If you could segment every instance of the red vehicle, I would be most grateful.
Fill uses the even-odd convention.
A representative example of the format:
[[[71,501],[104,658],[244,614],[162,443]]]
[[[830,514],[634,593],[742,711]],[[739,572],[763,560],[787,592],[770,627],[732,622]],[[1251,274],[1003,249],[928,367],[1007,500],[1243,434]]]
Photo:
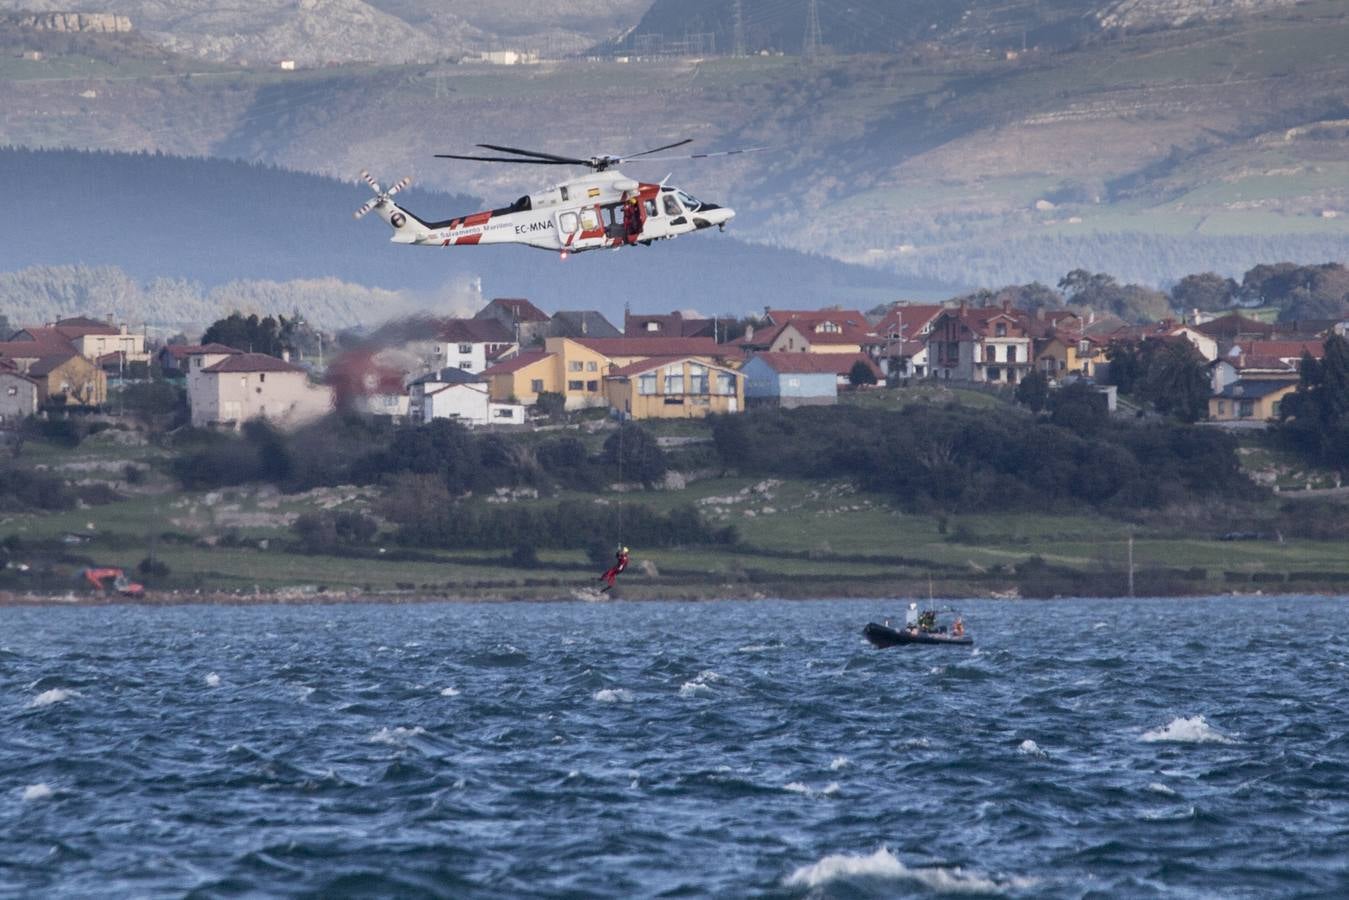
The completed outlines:
[[[139,583],[133,582],[128,579],[123,569],[114,567],[91,567],[83,570],[83,577],[101,593],[107,594],[110,590],[114,590],[122,596],[138,598],[144,596],[144,587]]]

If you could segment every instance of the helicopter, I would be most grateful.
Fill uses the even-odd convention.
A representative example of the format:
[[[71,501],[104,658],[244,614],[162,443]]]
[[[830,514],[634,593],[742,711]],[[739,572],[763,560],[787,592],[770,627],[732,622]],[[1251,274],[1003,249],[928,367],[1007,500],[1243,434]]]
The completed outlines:
[[[584,159],[490,144],[475,146],[511,156],[435,154],[436,158],[519,164],[583,166],[593,171],[536,193],[526,194],[508,206],[436,222],[425,221],[390,199],[412,183],[408,176],[385,190],[364,170],[360,176],[377,195],[353,213],[356,220],[374,210],[394,231],[392,243],[428,246],[463,246],[497,244],[518,244],[559,253],[563,258],[572,253],[650,243],[717,226],[720,231],[735,215],[734,209],[698,200],[682,190],[664,183],[639,182],[617,171],[617,165],[632,160],[697,159],[731,155],[766,149],[754,148],[670,157],[650,156],[692,142],[692,138],[624,156],[600,155]]]

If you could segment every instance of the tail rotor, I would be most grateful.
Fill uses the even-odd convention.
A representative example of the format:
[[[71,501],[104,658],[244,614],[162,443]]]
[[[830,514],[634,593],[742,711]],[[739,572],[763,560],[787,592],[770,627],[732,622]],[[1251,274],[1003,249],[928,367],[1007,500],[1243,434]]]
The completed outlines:
[[[386,190],[382,190],[379,184],[372,178],[368,172],[363,170],[359,175],[371,188],[377,196],[368,201],[353,214],[354,219],[360,219],[372,210],[390,200],[390,198],[411,184],[412,180],[411,176],[405,177]]]

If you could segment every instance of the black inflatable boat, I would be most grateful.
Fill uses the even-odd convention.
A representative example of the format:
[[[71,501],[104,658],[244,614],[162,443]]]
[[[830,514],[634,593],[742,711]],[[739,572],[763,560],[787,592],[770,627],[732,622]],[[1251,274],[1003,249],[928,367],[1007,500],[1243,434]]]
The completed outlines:
[[[923,631],[916,629],[898,629],[872,622],[867,624],[863,631],[864,637],[878,648],[886,648],[898,645],[909,644],[967,646],[973,646],[973,638],[964,634],[959,636],[945,632]]]

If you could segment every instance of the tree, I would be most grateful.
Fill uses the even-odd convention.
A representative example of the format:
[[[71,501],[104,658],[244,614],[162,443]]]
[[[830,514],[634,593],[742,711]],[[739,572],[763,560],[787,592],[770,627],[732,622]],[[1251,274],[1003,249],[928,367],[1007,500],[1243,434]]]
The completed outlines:
[[[542,391],[537,396],[534,406],[535,412],[539,415],[554,419],[561,416],[565,413],[565,395],[559,392]]]
[[[246,317],[236,310],[225,318],[212,323],[204,332],[201,340],[203,344],[218,343],[246,352],[255,352],[279,357],[286,346],[282,332],[288,332],[292,326],[283,316],[278,320],[269,315],[261,319],[254,313]]]
[[[851,385],[855,387],[877,384],[877,379],[873,367],[863,360],[858,359],[850,369],[848,378]]]
[[[14,330],[6,314],[0,313],[0,341],[7,341],[13,333]]]
[[[1057,390],[1050,396],[1048,401],[1052,423],[1082,434],[1093,434],[1106,423],[1108,415],[1105,397],[1086,383],[1078,381]]]
[[[1037,369],[1026,375],[1018,385],[1015,392],[1015,397],[1017,401],[1037,413],[1044,409],[1048,398],[1049,389],[1048,378],[1044,373]]]
[[[1206,415],[1210,386],[1206,371],[1206,361],[1189,341],[1180,339],[1161,341],[1145,341],[1145,367],[1141,393],[1160,413],[1173,415],[1185,422],[1193,422]]]
[[[1212,272],[1205,273],[1188,275],[1179,281],[1172,289],[1171,296],[1174,305],[1181,309],[1219,310],[1230,306],[1240,288],[1234,280]]]
[[[1349,466],[1349,341],[1338,335],[1333,335],[1325,340],[1323,357],[1319,361],[1304,353],[1300,368],[1300,383],[1296,392],[1284,398],[1280,406],[1280,431],[1285,439],[1297,449],[1314,460],[1341,468]]]
[[[625,479],[636,479],[649,486],[660,480],[666,471],[666,461],[664,453],[652,435],[636,424],[624,424],[604,442],[603,458],[606,463],[617,467],[616,477],[621,481]]]

